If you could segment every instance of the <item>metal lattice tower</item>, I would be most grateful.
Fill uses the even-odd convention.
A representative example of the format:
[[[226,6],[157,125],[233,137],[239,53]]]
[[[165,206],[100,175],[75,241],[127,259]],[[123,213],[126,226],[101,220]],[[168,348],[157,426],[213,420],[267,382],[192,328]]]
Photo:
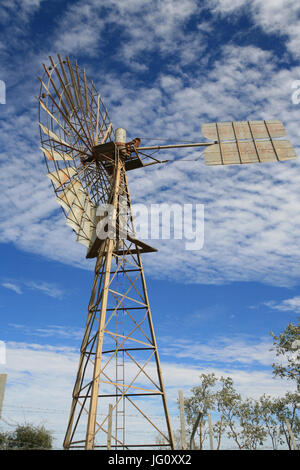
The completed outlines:
[[[107,412],[109,403],[114,401],[113,409],[115,416],[115,431],[112,436],[113,447],[129,448],[135,444],[125,439],[125,409],[129,407],[132,414],[133,410],[148,424],[165,438],[169,446],[174,447],[159,359],[141,258],[141,248],[133,241],[122,239],[117,240],[107,239],[102,242],[97,259],[88,315],[74,391],[69,424],[64,444],[65,448],[77,447],[83,444],[87,449],[98,448],[95,439],[100,431],[107,433],[108,415],[97,417],[98,399],[101,399],[100,411]],[[113,204],[116,209],[117,218],[119,218],[119,196],[125,197],[130,209],[131,205],[124,163],[121,159],[117,158]],[[151,396],[163,404],[167,426],[167,433],[154,423],[149,415],[140,408],[139,399]],[[87,430],[86,438],[77,440],[76,434],[80,422],[84,420],[85,414]],[[128,218],[128,226],[122,228],[134,233],[132,213]],[[154,444],[145,442],[142,447]],[[130,370],[126,376],[125,369]],[[106,447],[105,443],[99,445]]]

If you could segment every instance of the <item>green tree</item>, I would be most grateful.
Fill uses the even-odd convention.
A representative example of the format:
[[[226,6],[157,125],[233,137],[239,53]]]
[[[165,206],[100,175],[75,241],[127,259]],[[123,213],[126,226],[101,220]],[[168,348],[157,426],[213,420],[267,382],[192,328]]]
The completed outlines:
[[[12,432],[5,435],[3,443],[6,449],[17,449],[21,450],[38,449],[52,449],[52,441],[53,439],[50,431],[46,430],[43,426],[35,426],[28,424],[25,425],[18,425],[16,429]]]
[[[217,439],[217,449],[219,449],[222,435],[226,432],[228,438],[233,439],[240,450],[246,449],[251,450],[257,449],[260,444],[261,446],[266,438],[266,432],[260,421],[260,416],[257,407],[256,401],[248,398],[244,400],[234,387],[233,380],[229,377],[221,377],[220,381],[222,385],[221,389],[216,394],[216,407],[220,415],[220,419],[215,429],[217,432],[215,436]]]
[[[276,355],[280,360],[272,364],[274,377],[279,377],[294,382],[297,390],[293,393],[288,392],[285,397],[276,399],[273,404],[273,410],[279,424],[281,443],[285,441],[290,450],[292,447],[291,438],[287,428],[286,420],[288,420],[295,439],[299,441],[300,435],[299,409],[300,405],[300,322],[298,319],[298,324],[289,323],[283,332],[277,336],[271,331],[271,335],[273,338],[273,347],[272,349],[276,351]]]
[[[238,437],[238,431],[236,428],[236,417],[238,413],[238,410],[242,400],[240,395],[235,389],[233,384],[233,380],[229,377],[220,377],[221,389],[216,392],[216,406],[217,410],[220,414],[220,420],[216,422],[214,426],[215,436],[217,440],[217,448],[219,451],[221,443],[221,439],[226,430],[228,437],[233,438],[239,448],[241,448],[240,443]]]
[[[273,363],[273,372],[275,376],[278,376],[295,382],[299,394],[300,390],[300,323],[298,320],[298,324],[289,323],[284,332],[277,336],[272,332],[271,332],[274,342],[273,341],[274,346],[272,349],[276,351],[277,357],[280,357],[282,362]]]
[[[277,398],[273,398],[265,394],[257,400],[257,411],[263,424],[267,434],[271,441],[273,450],[277,450],[284,442],[280,428],[278,417],[276,412],[278,400]]]
[[[184,400],[185,414],[190,434],[200,412],[200,419],[198,431],[199,443],[198,449],[202,449],[208,432],[206,421],[207,413],[212,411],[217,419],[214,423],[213,430],[217,451],[221,446],[221,442],[224,435],[233,440],[239,449],[255,450],[264,445],[268,438],[271,442],[273,449],[277,449],[286,444],[289,449],[293,448],[288,427],[288,423],[296,440],[300,441],[300,420],[299,416],[300,394],[300,324],[289,323],[283,332],[277,336],[271,332],[273,339],[273,348],[279,361],[273,363],[273,373],[275,377],[285,378],[295,383],[297,390],[293,393],[288,393],[283,397],[270,397],[265,394],[256,400],[249,398],[243,399],[235,389],[233,381],[230,377],[217,378],[215,374],[200,374],[200,385],[191,389],[192,396]]]
[[[193,426],[200,412],[201,414],[198,431],[199,443],[199,449],[202,450],[204,442],[208,432],[205,419],[209,410],[213,410],[215,407],[215,392],[214,388],[218,380],[214,373],[209,374],[200,374],[200,385],[192,388],[192,396],[184,400],[184,405],[187,423],[189,427],[189,433],[192,433]]]
[[[252,450],[256,450],[258,446],[262,446],[267,437],[267,433],[262,423],[260,418],[259,409],[255,400],[247,398],[241,402],[236,415],[239,427],[239,439],[242,449]]]
[[[243,400],[240,394],[234,388],[233,380],[229,377],[224,377],[218,378],[213,374],[203,374],[200,376],[201,384],[191,390],[193,395],[184,401],[186,417],[190,433],[200,411],[201,415],[199,426],[199,449],[202,450],[208,431],[205,418],[210,410],[214,410],[219,417],[213,427],[214,437],[216,441],[216,450],[220,449],[222,437],[226,433],[229,438],[233,439],[240,450],[245,449],[257,449],[266,439],[267,433],[261,422],[258,408],[255,400],[248,399]]]
[[[299,411],[300,399],[298,393],[292,393],[288,392],[284,397],[274,399],[273,410],[278,422],[281,441],[281,443],[286,443],[289,450],[293,449],[290,435],[287,428],[286,420],[288,420],[295,439],[299,441],[300,437],[300,426]]]
[[[6,433],[0,432],[0,450],[1,450],[5,449],[6,445]]]

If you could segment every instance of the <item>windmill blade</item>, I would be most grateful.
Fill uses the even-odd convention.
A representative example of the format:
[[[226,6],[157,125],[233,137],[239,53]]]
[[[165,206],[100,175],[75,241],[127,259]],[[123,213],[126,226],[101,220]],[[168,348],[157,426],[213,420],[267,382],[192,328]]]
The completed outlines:
[[[86,193],[82,191],[79,191],[76,193],[76,197],[72,204],[70,208],[70,210],[67,216],[66,224],[74,229],[74,231],[78,234],[84,212],[84,208],[86,200],[88,197]]]
[[[66,190],[62,191],[56,199],[59,204],[68,212],[70,209],[72,203],[77,196],[77,192],[80,190],[84,191],[81,183],[78,179],[74,179],[65,189]]]
[[[74,108],[78,107],[79,108],[80,106],[78,94],[79,96],[79,94],[73,71],[73,68],[71,63],[68,56],[67,58],[66,56],[66,60],[69,72],[69,76],[71,77],[72,88],[73,92],[73,98]]]
[[[91,223],[90,220],[83,217],[83,222],[78,233],[77,240],[76,239],[77,242],[82,244],[87,248],[89,248],[91,241],[90,237],[87,237],[85,234],[90,232]]]
[[[67,77],[64,77],[67,83],[66,84],[61,76],[57,66],[56,65],[52,57],[50,55],[49,57],[52,65],[60,84],[61,88],[66,99],[66,101],[70,110],[72,110],[74,106],[72,102],[72,100],[70,96],[70,87],[68,87],[68,82]],[[62,61],[59,54],[58,53],[58,57],[60,64],[61,65],[62,65]]]
[[[63,92],[60,93],[50,73],[44,64],[44,69],[48,76],[55,93],[59,98],[59,103],[62,105],[65,116],[69,117],[73,111],[77,119],[77,122],[80,126],[87,140],[80,135],[80,140],[91,149],[91,145],[83,127],[80,119],[77,112],[76,106],[72,98],[71,87],[66,88],[64,83],[51,56],[50,55],[50,60],[58,78]],[[73,80],[73,71],[71,66],[70,73],[70,77],[72,75],[72,81],[74,89],[74,93],[77,99],[77,94],[76,84]],[[64,100],[63,97],[65,97],[67,101],[67,104]],[[60,107],[55,103],[59,109]]]
[[[53,88],[55,94],[58,98],[58,100],[63,109],[64,112],[68,117],[69,113],[68,104],[67,104],[64,99],[65,93],[64,95],[64,90],[63,88],[61,92],[56,85],[51,73],[49,71],[47,67],[43,64],[43,67],[45,72],[48,77],[49,82]],[[49,96],[52,97],[52,96],[48,89]],[[53,67],[49,67],[50,70]]]
[[[67,217],[66,221],[66,225],[70,226],[76,233],[78,233],[80,226],[81,221],[83,214],[83,210],[81,207],[75,206],[74,206]]]
[[[90,143],[93,145],[94,145],[94,138],[92,134],[92,125],[89,126],[87,122],[86,115],[84,111],[84,107],[83,103],[82,92],[81,88],[79,72],[78,66],[76,63],[75,68],[77,81],[78,93],[78,97],[80,105],[81,114],[84,120],[84,121],[87,131],[89,138]]]
[[[55,133],[43,125],[44,124],[39,123],[40,126],[44,133],[45,134],[49,137],[56,142],[60,143],[63,145],[69,146],[67,145],[69,144],[62,139]]]
[[[78,114],[77,108],[80,109],[80,104],[79,93],[76,82],[74,74],[72,65],[68,57],[66,57],[67,64],[71,81],[72,87],[69,87],[69,93],[72,98],[73,107],[72,109],[75,115],[82,132],[84,136],[80,137],[91,150],[93,145],[93,141],[91,138],[88,134],[82,123],[82,118]],[[71,90],[73,90],[73,95],[71,91]],[[62,66],[63,68],[63,64],[61,64]]]
[[[98,143],[98,139],[99,133],[98,135],[99,129],[99,123],[100,105],[100,101],[101,99],[100,94],[98,94],[97,99],[97,105],[96,120],[96,124],[95,141],[95,145],[99,144]]]
[[[94,98],[93,90],[95,90],[96,95],[97,94],[95,88],[94,89],[94,84],[92,81],[90,89],[90,107],[91,111],[90,118],[90,125],[92,129],[93,127],[93,123],[94,115],[93,106],[95,101]]]
[[[49,89],[46,85],[42,79],[40,79],[41,83],[43,87],[46,91],[47,95],[55,106],[58,111],[63,119],[67,122],[70,127],[73,127],[70,122],[69,118],[72,113],[72,104],[70,101],[69,93],[60,77],[59,76],[60,84],[61,82],[62,91],[61,93],[58,91],[56,86],[54,85],[55,96],[59,98],[58,104],[53,97]],[[63,94],[66,98],[68,103],[67,105],[62,99]],[[49,71],[44,67],[49,78]],[[56,67],[54,67],[55,71],[59,75],[59,74]],[[51,77],[51,84],[53,84],[53,80]]]
[[[41,80],[40,78],[41,84],[46,91],[49,98],[59,113],[61,117],[76,134],[79,139],[84,143],[85,143],[82,138],[80,134],[71,122],[69,118],[70,114],[68,110],[64,111],[61,107],[56,101],[53,97],[48,88],[42,79]]]
[[[64,141],[60,138],[52,131],[51,131],[40,123],[41,128],[42,128],[44,133],[50,137],[56,142],[61,144],[76,152],[76,155],[74,156],[78,156],[80,154],[89,157],[93,155],[91,153],[87,153],[87,151],[83,151],[81,150],[77,147],[75,147]],[[58,142],[58,138],[61,141],[59,142]]]
[[[85,101],[85,105],[86,107],[85,111],[89,119],[91,123],[92,117],[92,111],[90,106],[89,97],[88,85],[87,84],[87,79],[85,70],[83,71],[84,81]]]
[[[83,113],[81,92],[80,85],[80,80],[78,75],[78,85],[76,83],[73,71],[72,64],[67,56],[66,60],[69,72],[71,79],[72,85],[71,85],[66,72],[63,61],[58,53],[58,57],[62,73],[63,73],[64,80],[62,79],[58,70],[56,69],[57,74],[59,78],[61,85],[64,90],[66,95],[68,98],[69,105],[71,110],[75,115],[77,119],[79,125],[84,134],[84,139],[81,135],[81,141],[88,145],[89,148],[91,148],[93,143],[90,134],[88,136],[85,130],[77,111],[76,101],[78,106],[81,110],[83,119],[85,120],[85,114]],[[79,85],[79,90],[77,89]],[[73,93],[71,92],[73,88]]]
[[[92,205],[91,205],[90,201],[87,200],[85,206],[84,212],[84,216],[82,218],[80,226],[78,231],[77,242],[81,243],[87,247],[88,248],[90,244],[91,240],[91,220],[89,216],[90,214]]]
[[[47,113],[58,125],[62,129],[65,134],[69,136],[70,134],[61,124],[57,118],[53,115],[43,101],[39,98],[38,100],[39,100],[40,105]]]
[[[53,172],[47,174],[47,176],[51,179],[55,186],[57,188],[61,187],[64,184],[69,180],[75,175],[78,173],[76,168],[70,166],[60,170],[56,170]]]
[[[60,114],[63,120],[64,120],[77,136],[80,141],[82,145],[87,146],[91,151],[91,145],[89,141],[85,139],[86,135],[84,130],[82,126],[80,118],[78,116],[75,106],[68,110],[65,104],[61,98],[63,94],[60,94],[57,90],[56,94],[59,98],[59,105],[53,97],[45,83],[40,79],[42,85],[45,89],[49,98]],[[73,112],[74,112],[77,121],[76,125],[71,122],[70,117]],[[80,127],[83,132],[84,136],[79,131],[76,126]]]
[[[87,252],[93,244],[97,237],[96,228],[99,217],[96,216],[97,208],[92,204],[88,200],[88,207],[85,213],[85,217],[81,224],[80,230],[78,234],[77,241],[87,247]]]
[[[52,57],[50,55],[49,57],[53,67],[59,80],[60,85],[63,91],[63,94],[66,98],[71,114],[74,112],[78,120],[80,125],[83,130],[88,142],[91,143],[91,139],[87,136],[80,122],[80,119],[78,115],[75,103],[73,97],[70,84],[64,67],[63,62],[59,54],[58,53],[58,57],[64,79],[61,76],[57,66],[56,66]],[[76,94],[76,98],[81,100],[80,92],[77,94],[75,79],[74,81],[72,67],[70,63],[70,70],[72,71],[72,78],[73,88],[75,85],[74,93]],[[86,140],[80,137],[82,142],[86,144]],[[69,66],[70,61],[69,63],[68,57],[67,60]],[[67,109],[64,107],[65,111]],[[71,77],[71,71],[70,74]]]
[[[90,235],[90,246],[93,244],[97,237],[96,229],[98,221],[99,221],[99,217],[96,215],[97,209],[94,205],[91,206],[90,215],[91,226]]]
[[[49,160],[51,161],[56,160],[54,161],[65,160],[72,161],[73,159],[74,158],[70,155],[50,148],[48,149],[47,149],[43,147],[40,147],[48,159]]]
[[[66,72],[64,67],[64,63],[59,53],[58,55],[59,62],[61,70],[61,71],[63,75],[63,80],[61,77],[60,81],[62,82],[62,86],[64,89],[69,102],[70,108],[70,109],[74,109],[75,108],[75,104],[73,98],[73,96],[71,92],[71,86]],[[58,75],[59,73],[57,69]]]

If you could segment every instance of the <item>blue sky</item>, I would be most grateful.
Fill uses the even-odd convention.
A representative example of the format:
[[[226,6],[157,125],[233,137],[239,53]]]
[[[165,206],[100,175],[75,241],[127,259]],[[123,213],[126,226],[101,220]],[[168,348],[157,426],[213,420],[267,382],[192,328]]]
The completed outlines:
[[[252,119],[281,119],[298,154],[300,105],[292,102],[293,82],[300,79],[300,35],[298,2],[285,0],[232,0],[96,1],[2,0],[0,7],[0,79],[6,83],[6,104],[0,104],[0,207],[0,338],[7,346],[7,364],[0,367],[8,376],[3,416],[10,425],[21,421],[40,422],[55,430],[56,446],[60,446],[65,429],[92,278],[92,263],[85,260],[85,248],[77,244],[56,203],[46,173],[39,142],[37,101],[42,65],[58,52],[78,61],[101,93],[114,127],[126,127],[129,138],[140,136],[144,145],[170,141],[201,141],[201,124],[207,122]],[[182,240],[154,240],[158,253],[144,255],[144,265],[171,413],[175,428],[178,422],[177,393],[180,387],[187,396],[202,372],[232,376],[238,389],[244,396],[281,395],[291,386],[272,377],[271,330],[279,334],[290,321],[295,322],[300,310],[300,257],[299,253],[300,223],[300,161],[238,167],[206,167],[201,157],[198,162],[174,163],[131,172],[129,178],[132,200],[138,203],[177,203],[204,204],[205,216],[204,247],[198,252],[185,251]],[[196,149],[160,154],[162,158],[176,157],[197,158],[201,153]]]

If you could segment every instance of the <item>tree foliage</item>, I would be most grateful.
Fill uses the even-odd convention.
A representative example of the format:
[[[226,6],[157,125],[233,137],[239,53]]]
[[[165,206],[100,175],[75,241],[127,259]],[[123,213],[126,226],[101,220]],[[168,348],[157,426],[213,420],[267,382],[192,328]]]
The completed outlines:
[[[213,429],[214,449],[219,451],[225,436],[240,450],[254,450],[268,446],[274,449],[285,448],[292,449],[291,437],[288,431],[286,419],[288,421],[296,440],[300,441],[299,393],[287,393],[284,397],[274,398],[264,395],[257,399],[249,398],[242,398],[235,388],[233,381],[230,377],[217,377],[213,374],[202,374],[200,378],[200,385],[191,390],[192,396],[184,400],[185,413],[188,429],[188,434],[191,435],[192,429],[200,410],[201,416],[197,433],[196,448],[202,450],[208,437],[208,413],[212,414],[214,422]]]
[[[274,449],[285,448],[292,449],[293,445],[288,426],[290,426],[294,437],[299,447],[300,435],[300,418],[299,414],[300,402],[300,325],[289,323],[284,332],[277,336],[272,332],[273,348],[279,361],[273,364],[273,372],[275,377],[280,377],[294,382],[296,389],[294,393],[288,392],[282,397],[270,397],[265,394],[257,399],[249,398],[244,398],[236,391],[233,381],[230,377],[218,377],[213,373],[200,375],[200,384],[191,390],[191,396],[184,400],[185,414],[190,435],[200,411],[201,415],[198,430],[197,448],[202,450],[208,435],[208,426],[207,419],[208,413],[213,414],[214,420],[213,433],[215,449],[220,449],[222,441],[225,436],[235,443],[238,449],[254,450],[268,445]]]
[[[298,320],[298,324],[289,323],[284,332],[277,336],[272,332],[271,332],[274,342],[274,347],[276,354],[281,360],[281,362],[277,362],[273,364],[273,372],[275,376],[278,376],[295,382],[299,394],[300,392],[300,323]]]
[[[11,450],[15,449],[18,450],[30,450],[51,449],[53,439],[50,431],[46,430],[43,426],[35,426],[28,424],[23,425],[18,425],[14,431],[6,433],[0,433],[0,449]]]

